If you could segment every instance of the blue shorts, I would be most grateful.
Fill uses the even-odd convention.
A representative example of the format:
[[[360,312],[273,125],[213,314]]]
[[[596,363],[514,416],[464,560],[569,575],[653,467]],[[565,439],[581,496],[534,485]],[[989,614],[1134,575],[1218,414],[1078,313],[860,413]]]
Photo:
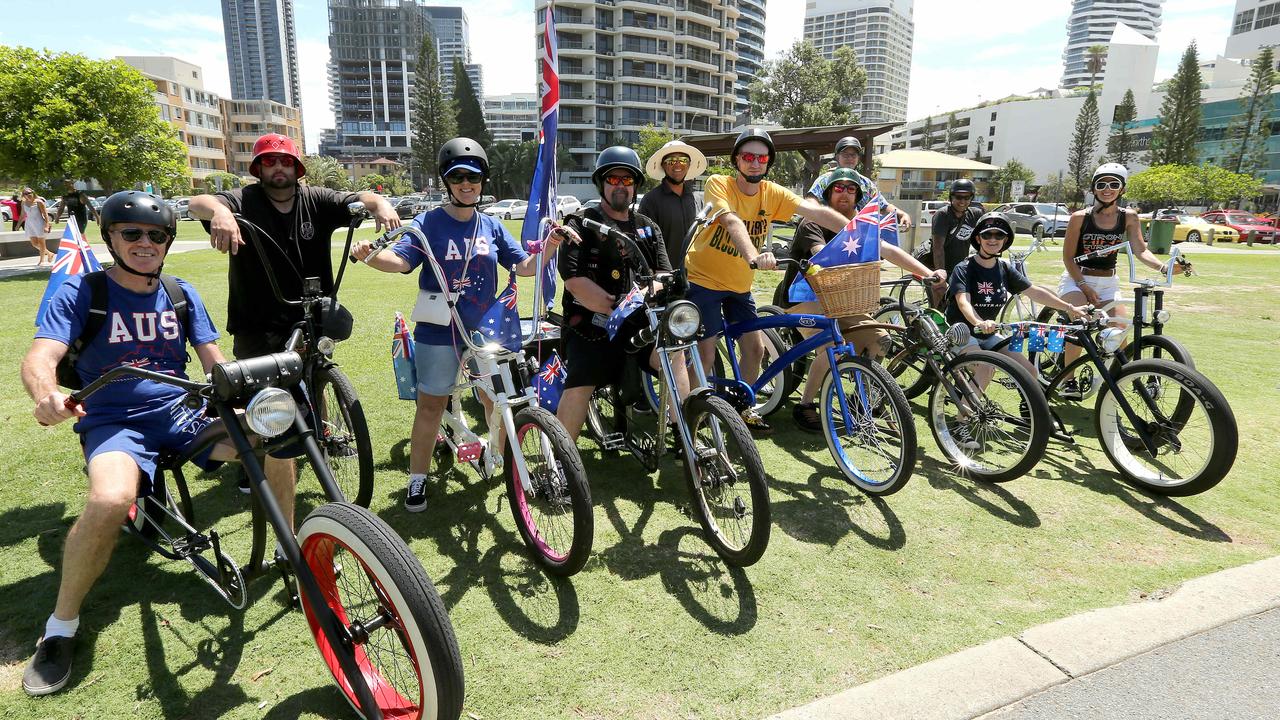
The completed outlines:
[[[971,335],[968,342],[964,347],[977,347],[983,350],[993,350],[997,344],[1008,338],[998,333],[995,333],[985,337]]]
[[[414,357],[418,391],[424,395],[447,396],[451,395],[456,383],[460,366],[460,351],[452,345],[437,345],[414,342]]]
[[[730,324],[752,320],[757,317],[755,302],[751,292],[740,293],[712,290],[690,282],[685,298],[697,306],[701,314],[703,331],[699,338],[713,338],[723,333],[726,319]]]
[[[162,452],[184,453],[198,441],[202,432],[220,419],[207,416],[204,408],[193,410],[183,404],[184,398],[180,398],[158,409],[134,415],[117,423],[98,425],[83,432],[82,440],[86,462],[104,452],[123,452],[134,459],[144,476],[139,485],[139,496],[150,494],[155,473],[157,457]],[[214,444],[193,456],[190,461],[205,470],[213,470],[223,463],[209,460]]]

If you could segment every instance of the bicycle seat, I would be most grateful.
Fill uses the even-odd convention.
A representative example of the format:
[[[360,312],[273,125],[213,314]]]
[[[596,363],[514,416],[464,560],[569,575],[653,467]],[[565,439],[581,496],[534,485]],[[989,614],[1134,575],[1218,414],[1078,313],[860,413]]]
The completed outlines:
[[[227,438],[228,434],[222,423],[218,422],[209,425],[197,435],[196,441],[184,452],[179,452],[172,450],[163,450],[158,453],[156,462],[157,470],[167,470],[184,465],[197,455],[216,443]]]

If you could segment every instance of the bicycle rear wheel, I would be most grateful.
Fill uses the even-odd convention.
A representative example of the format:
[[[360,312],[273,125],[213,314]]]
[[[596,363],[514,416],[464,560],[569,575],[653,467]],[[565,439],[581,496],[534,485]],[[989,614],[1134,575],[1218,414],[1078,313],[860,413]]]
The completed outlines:
[[[909,347],[903,334],[899,332],[890,332],[888,336],[889,340],[886,356],[886,368],[909,400],[926,392],[936,381],[936,377],[925,359],[923,349],[916,347]],[[908,325],[906,307],[899,303],[892,303],[882,307],[874,316],[875,322],[904,326]]]
[[[315,426],[317,441],[345,501],[368,508],[372,494],[374,473],[371,441],[361,403],[349,379],[336,365],[318,368],[315,375],[314,402],[317,415]]]
[[[586,421],[586,426],[591,435],[600,446],[602,452],[609,452],[604,449],[606,438],[615,431],[616,425],[615,407],[612,397],[613,390],[612,386],[600,386],[594,390],[589,400]]]
[[[1048,404],[1040,388],[1028,371],[1011,358],[990,351],[976,351],[959,355],[944,368],[942,381],[936,385],[930,395],[929,410],[930,428],[938,446],[962,474],[990,482],[1002,482],[1022,476],[1040,462],[1047,444],[1051,422]]]
[[[345,627],[351,642],[340,648],[331,647],[321,627],[321,618],[302,593],[302,607],[318,650],[344,697],[363,716],[357,697],[340,666],[338,653],[350,652],[384,717],[454,720],[461,715],[464,683],[463,670],[456,640],[443,603],[419,561],[391,528],[365,508],[346,503],[330,503],[315,509],[301,525],[297,534],[303,562],[315,577],[325,601]]]
[[[914,422],[907,400],[891,375],[879,365],[865,358],[853,357],[839,362],[837,368],[824,379],[820,392],[823,433],[830,453],[847,481],[869,494],[888,495],[900,490],[912,475],[916,456],[917,442]],[[842,391],[851,421],[846,424],[839,398]]]
[[[514,519],[524,541],[533,552],[536,559],[551,574],[563,576],[573,575],[584,566],[589,557],[593,540],[593,516],[589,486],[577,448],[555,416],[542,408],[526,406],[514,415],[515,432],[532,489],[527,492],[520,477],[511,443],[506,443],[504,468],[506,488]]]
[[[767,483],[763,465],[750,434],[741,418],[723,398],[702,392],[686,398],[683,411],[694,445],[694,463],[684,462],[694,511],[712,548],[729,564],[740,567],[750,566],[760,559],[768,545],[771,517]]]
[[[1187,496],[1206,491],[1220,482],[1232,467],[1238,450],[1238,429],[1233,412],[1219,389],[1197,371],[1168,360],[1144,359],[1126,363],[1116,382],[1137,418],[1133,420],[1122,410],[1114,393],[1105,385],[1096,403],[1096,429],[1105,454],[1125,479],[1136,486],[1164,495]],[[1142,425],[1154,438],[1156,449],[1154,455],[1143,445],[1136,430],[1136,425]]]

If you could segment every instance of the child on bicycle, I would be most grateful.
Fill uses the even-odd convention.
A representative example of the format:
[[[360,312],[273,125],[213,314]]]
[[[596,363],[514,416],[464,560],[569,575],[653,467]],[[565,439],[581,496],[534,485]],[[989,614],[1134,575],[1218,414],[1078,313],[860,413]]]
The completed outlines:
[[[434,254],[452,287],[439,289],[436,275],[425,265],[419,276],[420,295],[436,296],[440,312],[434,322],[416,321],[414,333],[418,390],[411,436],[409,476],[404,507],[412,513],[426,510],[426,484],[443,414],[458,379],[464,342],[458,328],[454,327],[443,298],[445,291],[457,298],[457,308],[467,333],[476,329],[498,292],[498,266],[512,270],[519,276],[532,276],[537,272],[536,257],[528,254],[496,218],[477,211],[489,173],[488,153],[473,139],[458,137],[443,144],[438,155],[438,173],[451,201],[412,220],[424,233],[430,246],[422,249],[413,239],[405,239],[368,260],[368,265],[385,272],[409,273],[425,262],[427,252]],[[558,229],[550,234],[545,253],[553,254],[568,230]],[[362,261],[372,253],[372,243],[364,240],[353,247],[352,255]],[[480,394],[487,418],[492,409],[489,398]]]

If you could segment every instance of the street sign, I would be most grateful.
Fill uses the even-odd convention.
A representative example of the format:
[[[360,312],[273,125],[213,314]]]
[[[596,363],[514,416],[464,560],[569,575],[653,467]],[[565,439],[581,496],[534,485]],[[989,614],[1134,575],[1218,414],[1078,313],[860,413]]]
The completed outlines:
[[[1011,200],[1016,200],[1024,194],[1025,186],[1025,181],[1021,180],[1015,180],[1010,182]]]

